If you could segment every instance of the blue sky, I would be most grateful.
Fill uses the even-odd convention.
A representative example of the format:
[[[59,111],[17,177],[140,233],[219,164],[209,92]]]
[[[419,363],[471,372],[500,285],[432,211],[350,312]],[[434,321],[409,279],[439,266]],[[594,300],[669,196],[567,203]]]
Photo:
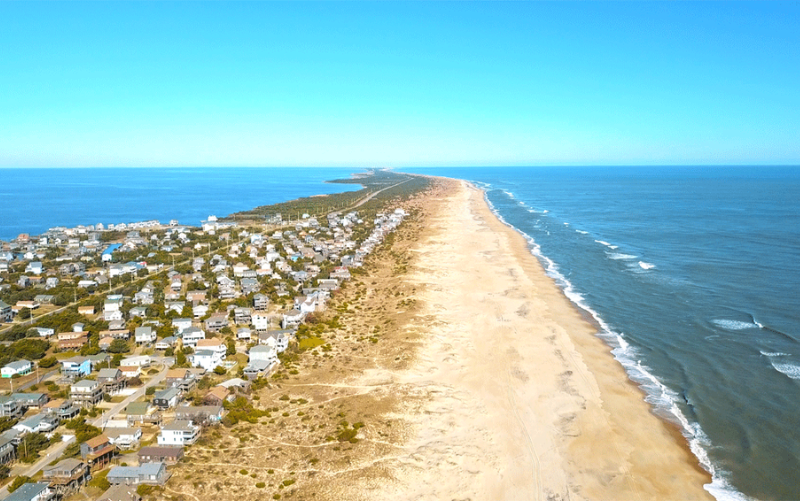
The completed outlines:
[[[349,166],[719,164],[800,164],[800,3],[792,2],[430,3],[154,3],[53,3],[1,2],[0,15],[0,167],[71,166]]]

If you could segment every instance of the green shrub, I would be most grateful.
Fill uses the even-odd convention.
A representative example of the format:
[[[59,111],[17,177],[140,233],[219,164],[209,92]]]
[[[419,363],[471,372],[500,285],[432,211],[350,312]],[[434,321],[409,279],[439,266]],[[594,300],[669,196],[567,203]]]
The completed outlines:
[[[266,487],[266,484],[263,482],[258,482],[260,483],[256,483],[255,486],[257,488],[262,489]]]

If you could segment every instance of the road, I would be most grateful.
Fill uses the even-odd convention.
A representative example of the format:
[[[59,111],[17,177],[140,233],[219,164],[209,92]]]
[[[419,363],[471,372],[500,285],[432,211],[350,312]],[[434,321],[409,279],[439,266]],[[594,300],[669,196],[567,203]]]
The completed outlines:
[[[133,393],[106,411],[100,416],[93,421],[88,423],[102,429],[104,428],[104,423],[124,409],[127,405],[145,394],[147,388],[160,384],[165,378],[169,366],[163,365],[161,371]],[[26,469],[21,465],[17,465],[12,472],[11,476],[15,476],[22,475],[31,477],[55,460],[59,458],[66,448],[74,441],[74,437],[47,449],[45,456],[35,463]],[[7,485],[0,489],[0,499],[4,499],[8,494]]]

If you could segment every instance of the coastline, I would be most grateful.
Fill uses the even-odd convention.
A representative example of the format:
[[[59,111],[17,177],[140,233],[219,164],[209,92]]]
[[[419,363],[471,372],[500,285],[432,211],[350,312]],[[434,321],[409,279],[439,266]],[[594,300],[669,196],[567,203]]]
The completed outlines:
[[[702,487],[712,479],[699,465],[680,432],[653,413],[642,392],[613,357],[609,346],[595,335],[597,330],[544,271],[522,235],[499,220],[487,204],[481,191],[465,181],[449,180],[449,190],[426,224],[428,230],[414,250],[416,259],[406,279],[418,289],[422,309],[406,329],[422,336],[416,359],[407,371],[391,374],[407,392],[399,414],[409,425],[408,441],[402,447],[408,454],[384,462],[392,481],[368,486],[370,499],[418,499],[460,497],[481,499],[714,499]]]

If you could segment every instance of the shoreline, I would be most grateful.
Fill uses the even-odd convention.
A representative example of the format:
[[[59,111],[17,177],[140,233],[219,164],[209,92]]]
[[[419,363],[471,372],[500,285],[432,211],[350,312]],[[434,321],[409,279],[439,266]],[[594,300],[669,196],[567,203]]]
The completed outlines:
[[[711,483],[711,476],[700,466],[679,429],[654,414],[641,389],[629,377],[593,326],[544,269],[522,234],[499,219],[486,202],[483,191],[463,180],[447,180],[449,193],[439,201],[441,206],[430,216],[428,234],[415,245],[416,263],[406,280],[420,289],[422,308],[418,315],[427,328],[412,368],[394,376],[402,386],[411,388],[399,414],[412,430],[403,448],[415,452],[386,464],[392,482],[387,486],[371,486],[370,499],[446,498],[459,495],[474,499],[713,499],[703,486]],[[412,321],[409,329],[419,331]]]

